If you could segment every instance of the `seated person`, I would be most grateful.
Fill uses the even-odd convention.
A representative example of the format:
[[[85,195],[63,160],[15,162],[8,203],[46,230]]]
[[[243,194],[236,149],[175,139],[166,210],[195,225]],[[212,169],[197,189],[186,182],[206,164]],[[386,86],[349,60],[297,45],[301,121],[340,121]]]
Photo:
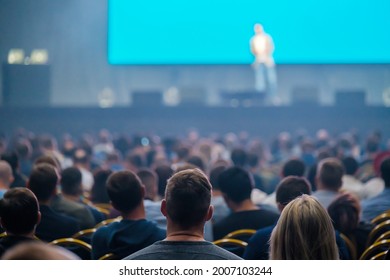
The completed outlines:
[[[57,185],[59,178],[56,168],[52,165],[46,163],[42,163],[34,166],[28,181],[28,188],[34,193],[38,200],[41,214],[41,220],[36,229],[36,236],[40,239],[44,241],[50,242],[56,239],[70,237],[80,230],[77,220],[65,215],[55,212],[50,206],[52,199],[57,195]]]
[[[82,175],[78,168],[74,167],[68,167],[62,171],[60,185],[61,183],[61,193],[54,198],[51,203],[51,207],[56,211],[67,215],[76,219],[79,223],[81,229],[86,229],[94,227],[97,223],[102,221],[104,218],[101,213],[94,208],[81,203],[81,198],[83,193],[82,186]]]
[[[113,253],[117,258],[122,258],[145,247],[150,245],[157,241],[165,238],[166,234],[165,230],[158,228],[156,224],[145,219],[145,213],[144,202],[145,190],[139,178],[132,171],[118,171],[109,176],[107,183],[107,190],[113,206],[116,209],[120,212],[123,219],[121,221],[112,223],[106,226],[99,228],[92,237],[92,259],[98,259],[108,253]]]
[[[80,258],[72,252],[61,247],[47,244],[47,243],[37,241],[35,242],[27,242],[19,244],[6,252],[1,259],[4,260],[80,260]]]
[[[339,254],[337,246],[332,222],[326,210],[314,197],[305,194],[291,201],[283,210],[277,224],[272,232],[270,240],[270,260],[335,260],[339,259]]]
[[[328,208],[328,212],[333,222],[334,228],[345,235],[353,242],[356,247],[357,251],[357,257],[361,255],[366,248],[367,239],[370,232],[373,228],[372,224],[366,222],[360,221],[361,209],[360,202],[358,198],[351,193],[344,193],[339,196],[330,204]]]
[[[198,169],[189,169],[178,172],[169,179],[166,188],[165,197],[162,201],[161,207],[161,211],[167,219],[167,236],[165,240],[157,242],[125,258],[129,260],[187,260],[191,259],[212,260],[241,259],[239,257],[209,242],[204,239],[204,224],[211,219],[213,212],[213,208],[210,204],[212,188],[210,183],[206,176]]]
[[[276,199],[279,211],[282,212],[285,207],[289,202],[298,197],[304,194],[310,195],[311,191],[311,187],[309,182],[305,178],[301,177],[293,176],[288,176],[281,181],[277,187],[276,192]],[[276,225],[272,225],[261,229],[256,232],[249,240],[243,256],[244,259],[253,260],[269,260],[269,242],[272,231]],[[340,256],[341,259],[349,259],[349,255],[346,246],[341,238],[336,231],[336,241],[339,248]]]
[[[0,239],[0,256],[7,250],[20,243],[29,241],[32,242],[35,240],[34,236],[36,227],[40,220],[41,216],[37,199],[31,191],[25,188],[16,187],[7,191],[4,196],[0,201],[0,218],[1,226],[4,228],[7,235]]]
[[[221,239],[229,233],[241,229],[258,229],[275,224],[279,216],[279,215],[271,211],[258,206],[253,203],[251,199],[251,194],[253,187],[253,182],[249,173],[245,170],[239,167],[229,167],[219,175],[219,186],[226,202],[232,213],[213,225],[214,240]]]

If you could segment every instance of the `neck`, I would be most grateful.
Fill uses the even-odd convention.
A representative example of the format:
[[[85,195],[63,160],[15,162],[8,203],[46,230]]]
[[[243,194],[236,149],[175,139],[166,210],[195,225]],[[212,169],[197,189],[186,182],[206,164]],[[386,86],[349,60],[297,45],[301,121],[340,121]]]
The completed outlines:
[[[172,225],[168,220],[167,229],[167,236],[165,240],[168,241],[204,241],[203,225],[201,226],[197,226],[186,229],[182,229],[181,227],[174,225]]]
[[[256,210],[260,208],[254,204],[253,203],[250,199],[247,199],[239,203],[234,203],[233,201],[230,205],[230,207],[234,213],[235,212],[245,211]]]
[[[132,220],[138,220],[145,219],[145,210],[142,202],[139,206],[132,211],[128,213],[124,213],[122,212],[121,214],[123,218],[123,219]]]
[[[79,202],[80,200],[80,196],[78,195],[71,195],[62,193],[63,197],[67,199],[75,202]]]
[[[15,234],[8,232],[7,233],[8,236],[13,236],[24,237],[33,239],[35,238],[34,234],[35,230],[34,230],[30,232],[25,234]]]

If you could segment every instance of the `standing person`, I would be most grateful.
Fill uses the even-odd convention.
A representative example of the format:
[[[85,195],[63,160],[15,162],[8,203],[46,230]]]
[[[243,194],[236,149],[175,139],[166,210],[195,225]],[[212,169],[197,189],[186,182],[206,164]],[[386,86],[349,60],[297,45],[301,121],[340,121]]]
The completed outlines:
[[[254,26],[254,34],[250,41],[250,46],[251,52],[254,56],[253,66],[255,73],[255,87],[256,91],[262,92],[266,92],[266,102],[270,104],[275,104],[276,100],[276,85],[277,81],[276,78],[275,63],[273,58],[274,46],[273,40],[271,36],[265,32],[263,26],[257,22]]]

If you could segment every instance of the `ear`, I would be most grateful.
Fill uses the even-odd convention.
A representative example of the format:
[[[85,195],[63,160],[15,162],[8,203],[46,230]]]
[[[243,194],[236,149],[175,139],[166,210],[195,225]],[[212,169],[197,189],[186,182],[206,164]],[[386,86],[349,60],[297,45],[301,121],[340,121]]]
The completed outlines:
[[[210,205],[208,211],[207,210],[206,221],[212,220],[211,219],[213,215],[214,210],[214,206],[212,205]]]
[[[39,210],[38,212],[36,225],[40,225],[39,224],[41,221],[41,213]]]
[[[160,209],[162,214],[166,217],[167,217],[166,201],[164,198],[161,202],[161,207]]]

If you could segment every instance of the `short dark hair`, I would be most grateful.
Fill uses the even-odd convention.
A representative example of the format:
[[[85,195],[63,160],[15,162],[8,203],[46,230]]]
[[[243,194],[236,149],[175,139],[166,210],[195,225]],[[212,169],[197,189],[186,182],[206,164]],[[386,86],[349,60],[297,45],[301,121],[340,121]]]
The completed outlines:
[[[82,194],[82,175],[79,169],[75,167],[69,167],[65,169],[64,169],[61,174],[61,187],[62,191],[64,194],[73,195],[78,195]]]
[[[46,163],[42,163],[33,167],[29,180],[28,185],[30,189],[35,195],[40,202],[49,200],[55,192],[58,180],[58,175],[54,166]]]
[[[349,156],[342,159],[342,161],[343,165],[345,169],[345,173],[349,175],[354,175],[358,169],[359,167],[359,165],[357,161],[354,157]]]
[[[15,171],[19,165],[19,159],[17,154],[15,153],[17,152],[11,152],[9,153],[1,154],[0,159],[8,162],[11,167],[13,171]]]
[[[311,186],[308,180],[303,177],[293,176],[289,176],[287,177],[286,177],[280,182],[276,188],[276,202],[277,202],[283,205],[286,205],[291,201],[300,196],[304,194],[310,195],[311,193]]]
[[[321,160],[318,165],[318,167],[317,176],[322,184],[328,189],[334,190],[338,190],[342,185],[342,177],[344,174],[344,167],[340,161],[336,158],[328,158]]]
[[[254,183],[253,184],[253,179],[249,173],[244,169],[237,166],[227,168],[227,169],[221,173],[218,180],[221,191],[226,194],[229,199],[236,203],[238,203],[250,198]]]
[[[219,183],[219,177],[222,172],[228,168],[224,165],[219,165],[211,169],[209,177],[211,183],[214,190],[220,190]]]
[[[116,209],[121,212],[128,213],[135,209],[143,200],[142,188],[142,184],[140,180],[136,174],[131,171],[121,171],[115,172],[108,177],[107,184],[107,192],[114,207]]]
[[[244,167],[247,163],[247,154],[245,150],[241,148],[234,148],[231,153],[231,159],[233,163],[235,166]]]
[[[7,191],[4,196],[0,201],[0,216],[4,227],[7,233],[19,235],[30,233],[38,223],[38,217],[39,207],[37,199],[33,192],[28,189],[24,188],[14,188]]]
[[[204,161],[201,156],[197,155],[193,155],[189,157],[186,162],[194,165],[198,168],[202,170],[203,171],[205,171],[205,165]]]
[[[384,181],[385,182],[385,186],[390,188],[390,157],[388,157],[383,160],[380,166],[381,177]]]
[[[305,170],[305,165],[303,161],[299,159],[291,159],[286,162],[285,163],[282,168],[282,173],[283,177],[292,176],[297,176],[301,177],[304,176]]]
[[[167,210],[167,214],[171,220],[179,225],[183,228],[189,228],[200,224],[206,217],[210,204],[212,187],[206,175],[200,169],[188,169],[175,173],[168,181],[165,196]]]
[[[340,231],[345,234],[349,234],[353,232],[358,226],[359,222],[359,218],[361,210],[359,199],[350,193],[343,193],[333,200],[333,202],[329,205],[327,210],[332,220],[334,226],[336,230]]]

